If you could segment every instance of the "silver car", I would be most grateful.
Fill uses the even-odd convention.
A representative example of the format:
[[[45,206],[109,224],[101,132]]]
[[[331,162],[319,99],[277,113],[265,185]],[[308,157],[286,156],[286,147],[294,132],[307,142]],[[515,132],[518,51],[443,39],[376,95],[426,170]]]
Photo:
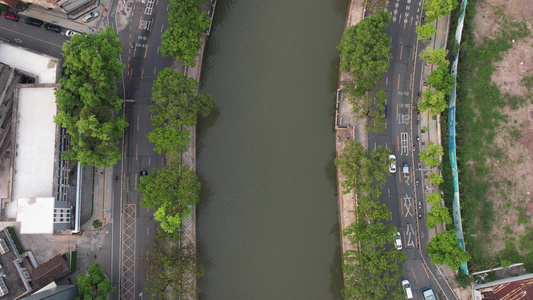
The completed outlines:
[[[86,22],[88,22],[98,17],[99,15],[97,11],[92,11],[94,12],[90,12],[83,17],[83,21]]]

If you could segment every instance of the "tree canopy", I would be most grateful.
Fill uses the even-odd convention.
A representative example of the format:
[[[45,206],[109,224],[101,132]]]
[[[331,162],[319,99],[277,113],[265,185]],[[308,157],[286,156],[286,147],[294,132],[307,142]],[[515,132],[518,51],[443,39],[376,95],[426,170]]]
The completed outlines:
[[[431,142],[430,143],[427,150],[423,150],[418,153],[419,157],[423,163],[427,166],[436,166],[440,164],[439,159],[439,157],[443,155],[444,154],[444,150],[442,146],[440,145],[436,145]]]
[[[439,185],[443,182],[444,182],[443,178],[438,174],[432,172],[429,176],[428,181],[435,185]]]
[[[87,165],[98,167],[107,167],[117,162],[121,157],[118,142],[124,128],[128,125],[123,116],[117,116],[123,102],[116,94],[116,87],[115,80],[121,78],[123,65],[119,64],[119,57],[122,43],[112,28],[108,27],[105,31],[101,31],[96,35],[76,35],[72,37],[71,42],[63,44],[65,76],[59,80],[61,88],[56,91],[56,102],[59,109],[55,119],[56,124],[64,128],[71,138],[71,148],[62,154],[64,158],[75,160]]]
[[[422,97],[423,101],[418,102],[417,106],[421,112],[423,112],[430,108],[429,114],[435,116],[439,114],[449,107],[445,97],[445,93],[441,91],[436,90],[435,92],[428,88],[422,93]]]
[[[206,117],[215,106],[215,103],[211,94],[204,92],[198,92],[198,82],[192,78],[187,78],[181,73],[175,72],[170,68],[166,68],[158,73],[157,80],[154,81],[152,89],[152,99],[159,108],[157,112],[162,118],[170,120],[176,119],[180,119],[184,126],[196,125],[198,116],[199,115]]]
[[[438,204],[443,201],[442,200],[441,196],[437,193],[435,192],[431,192],[433,193],[429,193],[426,197],[426,201],[429,203],[434,204]]]
[[[388,172],[389,161],[388,156],[391,150],[381,145],[369,153],[361,144],[354,140],[348,140],[345,144],[344,148],[339,156],[335,159],[335,163],[340,169],[342,174],[346,176],[346,180],[342,184],[345,194],[352,190],[356,193],[365,193],[375,197],[379,196],[380,192],[376,187],[380,187],[385,183]]]
[[[182,60],[186,66],[195,66],[195,59],[199,54],[199,50],[202,44],[200,39],[203,31],[209,28],[210,20],[206,13],[200,9],[200,5],[204,3],[204,0],[169,0],[169,16],[168,20],[169,26],[167,30],[161,35],[161,50],[163,55],[170,55],[177,59]]]
[[[155,210],[154,217],[156,220],[161,222],[161,227],[166,231],[171,233],[178,229],[182,221],[186,219],[192,212],[192,206],[196,204],[199,200],[199,194],[201,185],[195,172],[186,165],[183,165],[177,158],[169,162],[168,166],[156,170],[150,173],[145,177],[141,177],[140,183],[137,188],[138,192],[142,194],[143,198],[140,204],[141,206]]]
[[[436,33],[436,29],[433,23],[430,22],[423,25],[419,26],[416,27],[416,32],[418,36],[418,37],[422,42],[426,42],[427,41]]]
[[[87,274],[81,274],[77,276],[78,292],[79,296],[75,298],[78,300],[105,300],[112,293],[117,289],[113,286],[112,281],[108,278],[99,264],[92,262],[89,267]]]
[[[351,71],[354,77],[352,92],[353,96],[358,97],[362,96],[368,91],[373,91],[376,83],[382,80],[382,73],[386,71],[389,67],[387,60],[391,55],[389,52],[392,47],[390,37],[381,31],[389,26],[387,23],[391,17],[390,13],[382,11],[363,19],[355,25],[350,27],[344,32],[343,37],[339,46],[341,61],[340,67],[341,71],[347,72]]]
[[[166,232],[162,230],[158,230],[156,237],[153,243],[146,248],[147,255],[142,257],[142,262],[147,270],[146,283],[153,299],[192,299],[198,298],[199,288],[193,288],[187,283],[192,279],[198,279],[203,274],[202,270],[197,264],[196,252],[192,244],[184,244],[180,237],[184,235],[178,230],[172,233]]]
[[[426,21],[430,22],[442,16],[448,15],[451,11],[455,9],[458,5],[457,0],[426,0],[424,6],[425,11],[426,9]]]
[[[425,61],[426,61],[431,64],[441,66],[446,66],[446,68],[449,64],[449,61],[445,59],[448,54],[448,50],[444,48],[437,48],[433,50],[429,47],[425,49],[425,51],[420,54],[420,58]]]
[[[446,65],[441,65],[436,69],[431,72],[427,78],[426,82],[438,91],[444,92],[445,94],[449,93],[454,83],[454,77],[450,73]]]
[[[457,237],[455,231],[451,230],[448,230],[437,234],[436,237],[432,238],[429,243],[426,250],[431,259],[432,264],[444,264],[450,267],[451,270],[456,271],[459,269],[461,263],[466,262],[471,258],[468,252],[464,251],[457,244]]]
[[[440,203],[438,204],[434,204],[427,215],[427,224],[426,224],[429,229],[436,228],[434,227],[438,224],[442,224],[443,222],[449,224],[453,221],[449,213],[449,211],[447,207],[443,207]]]

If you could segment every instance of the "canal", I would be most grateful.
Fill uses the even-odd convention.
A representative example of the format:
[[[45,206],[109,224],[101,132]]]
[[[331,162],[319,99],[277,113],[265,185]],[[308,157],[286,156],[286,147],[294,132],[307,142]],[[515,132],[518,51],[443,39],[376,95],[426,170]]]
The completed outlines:
[[[203,185],[197,220],[199,261],[204,266],[205,274],[199,281],[200,299],[232,300],[316,299],[341,299],[342,280],[336,195],[334,116],[339,59],[336,47],[342,35],[348,0],[218,0],[211,36],[208,41],[202,70],[201,89],[215,95],[217,110],[199,124],[197,145],[198,157],[198,172]]]

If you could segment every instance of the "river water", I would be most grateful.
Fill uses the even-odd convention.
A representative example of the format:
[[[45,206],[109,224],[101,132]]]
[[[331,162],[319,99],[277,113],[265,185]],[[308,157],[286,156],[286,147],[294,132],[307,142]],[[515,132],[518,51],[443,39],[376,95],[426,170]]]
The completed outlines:
[[[198,242],[199,260],[205,269],[205,275],[200,279],[201,299],[269,299],[341,299],[342,281],[334,161],[335,153],[334,114],[339,60],[336,48],[342,35],[348,0],[218,0],[212,32],[207,45],[202,72],[201,89],[213,94],[218,107],[208,118],[200,121],[198,141],[198,172],[204,187],[198,207]]]

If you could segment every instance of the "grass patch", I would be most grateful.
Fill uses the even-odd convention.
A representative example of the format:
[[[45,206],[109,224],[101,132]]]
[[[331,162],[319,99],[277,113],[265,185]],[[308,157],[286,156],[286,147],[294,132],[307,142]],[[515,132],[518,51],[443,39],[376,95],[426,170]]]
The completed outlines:
[[[77,258],[77,251],[74,251],[70,252],[70,269],[71,271],[75,271],[76,270]]]
[[[15,231],[13,227],[9,226],[5,228],[7,229],[9,234],[15,245],[19,254],[23,254],[25,252],[21,244]]]

